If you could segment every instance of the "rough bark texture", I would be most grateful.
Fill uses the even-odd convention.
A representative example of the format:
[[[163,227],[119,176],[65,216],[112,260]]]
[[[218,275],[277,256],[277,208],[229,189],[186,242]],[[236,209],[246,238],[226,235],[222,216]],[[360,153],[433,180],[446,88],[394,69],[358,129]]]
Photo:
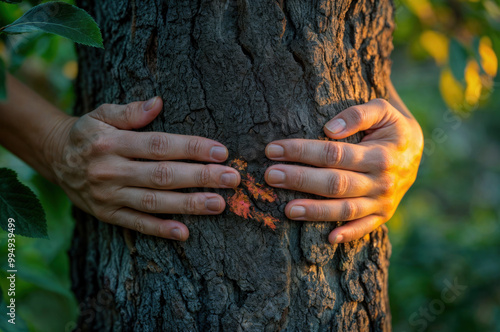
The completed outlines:
[[[264,155],[265,145],[272,140],[286,138],[319,138],[325,122],[347,107],[386,95],[386,83],[390,72],[390,53],[392,49],[393,9],[391,0],[149,0],[119,0],[83,1],[78,4],[91,13],[102,29],[106,51],[79,47],[80,74],[77,83],[78,101],[75,113],[83,115],[103,103],[126,103],[159,95],[164,98],[164,111],[147,130],[204,136],[220,141],[230,149],[229,160],[240,157],[248,163],[248,171],[262,184],[265,168],[272,164]],[[218,217],[172,216],[189,226],[190,238],[184,244],[143,235],[100,222],[80,212],[76,212],[78,223],[71,252],[74,289],[81,304],[79,327],[84,330],[146,331],[386,331],[391,329],[387,290],[388,260],[391,251],[386,228],[382,227],[359,241],[333,246],[327,244],[327,236],[336,223],[306,223],[287,220],[283,211],[287,202],[305,194],[275,189],[279,199],[272,203],[251,199],[255,210],[282,220],[274,231],[257,220],[241,218],[228,210]],[[233,195],[233,190],[220,190],[224,198]]]

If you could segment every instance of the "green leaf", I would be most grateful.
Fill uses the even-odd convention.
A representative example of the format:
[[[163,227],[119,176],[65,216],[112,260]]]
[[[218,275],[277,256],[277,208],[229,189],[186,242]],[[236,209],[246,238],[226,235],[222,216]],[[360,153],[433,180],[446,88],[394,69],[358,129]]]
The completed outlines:
[[[27,12],[20,18],[11,24],[3,28],[3,31],[9,33],[22,33],[36,31],[41,31],[62,36],[82,44],[95,47],[103,48],[102,38],[100,30],[93,18],[84,10],[69,4],[62,2],[49,2],[35,6]]]
[[[17,178],[17,174],[12,170],[5,168],[0,168],[0,227],[8,232],[8,222],[9,218],[15,219],[15,234],[29,237],[44,238],[48,238],[47,233],[47,225],[44,211],[39,201],[33,192],[26,186],[21,183]]]
[[[22,0],[0,0],[1,1],[11,4],[18,3],[22,2]]]
[[[6,67],[4,62],[2,58],[0,56],[0,102],[5,100],[7,99],[6,82]]]
[[[464,46],[455,39],[451,39],[449,49],[449,64],[453,75],[457,80],[462,81],[464,80],[465,70],[467,63],[468,53]]]

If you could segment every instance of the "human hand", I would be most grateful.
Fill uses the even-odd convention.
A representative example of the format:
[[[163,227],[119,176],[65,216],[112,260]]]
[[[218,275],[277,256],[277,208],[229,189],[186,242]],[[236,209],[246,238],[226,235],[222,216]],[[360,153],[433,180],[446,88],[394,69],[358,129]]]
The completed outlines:
[[[228,151],[222,144],[206,138],[154,132],[135,132],[129,130],[143,127],[152,121],[162,110],[162,99],[158,97],[146,102],[136,102],[126,105],[104,105],[80,118],[71,117],[61,122],[46,143],[53,148],[44,149],[50,152],[49,160],[58,183],[70,198],[78,207],[95,216],[102,221],[139,231],[145,234],[178,240],[186,240],[189,235],[188,227],[177,221],[159,219],[149,213],[212,215],[221,213],[225,207],[225,201],[220,195],[208,192],[190,193],[173,192],[173,189],[195,187],[218,188],[232,188],[239,185],[240,175],[235,169],[220,165],[177,162],[173,160],[191,160],[217,163],[227,160]],[[157,160],[155,161],[137,161],[136,159]]]
[[[423,148],[423,136],[419,124],[410,114],[404,115],[384,99],[376,99],[364,104],[348,108],[336,116],[325,125],[324,132],[331,139],[342,139],[364,130],[366,135],[359,144],[318,140],[290,139],[275,141],[266,146],[266,156],[272,160],[298,162],[321,167],[317,168],[280,164],[271,166],[266,171],[265,180],[271,186],[310,193],[330,198],[325,200],[297,199],[288,203],[285,209],[286,216],[292,220],[317,221],[349,221],[330,233],[329,240],[332,244],[348,242],[358,239],[371,232],[391,218],[403,196],[415,181]]]

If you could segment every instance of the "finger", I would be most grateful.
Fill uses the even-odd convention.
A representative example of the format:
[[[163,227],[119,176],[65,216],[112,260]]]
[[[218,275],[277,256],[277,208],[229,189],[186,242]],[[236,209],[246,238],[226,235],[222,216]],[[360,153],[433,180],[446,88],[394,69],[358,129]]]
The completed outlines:
[[[349,199],[315,200],[307,199],[299,199],[289,202],[285,208],[285,213],[287,217],[294,220],[315,221],[345,221],[358,219],[369,215],[373,213],[377,210],[377,205],[376,200],[364,197]]]
[[[106,123],[116,128],[126,130],[142,128],[153,120],[159,114],[162,109],[163,105],[162,99],[159,97],[155,97],[147,101],[133,102],[125,105],[107,104],[102,105],[88,115],[98,120]]]
[[[339,142],[299,139],[287,139],[272,142],[267,146],[265,151],[268,158],[279,161],[290,161],[303,163],[321,167],[338,168],[362,172],[367,172],[369,169],[366,164],[367,156],[370,152],[369,148],[365,146]]]
[[[372,129],[380,129],[395,124],[402,115],[386,101],[382,99],[374,99],[367,103],[351,107],[343,111],[336,116],[325,125],[324,131],[327,136],[334,139],[341,139],[361,131]]]
[[[225,207],[225,201],[221,196],[213,193],[185,193],[162,191],[139,188],[126,187],[119,190],[116,195],[117,204],[129,207],[136,210],[148,213],[183,214],[196,215],[213,215],[222,213]]]
[[[187,159],[199,161],[214,162],[222,162],[226,160],[228,156],[228,151],[226,147],[220,143],[203,137],[171,134],[156,132],[138,132],[124,131],[119,133],[115,152],[125,157],[155,160],[172,160]]]
[[[177,162],[143,162],[133,161],[126,164],[123,174],[122,181],[129,186],[159,189],[173,189],[197,187],[216,188],[234,188],[238,186],[241,180],[240,175],[234,168],[218,165],[207,165]]]
[[[329,242],[332,244],[345,243],[350,242],[354,240],[359,239],[375,230],[385,222],[382,217],[375,215],[370,215],[365,217],[355,220],[349,222],[342,226],[338,227],[330,233],[329,238]]]
[[[174,220],[165,220],[127,208],[121,208],[113,213],[112,217],[110,218],[109,222],[116,225],[134,230],[144,234],[175,240],[186,241],[189,235],[189,229],[183,224]]]
[[[266,170],[265,177],[267,183],[271,186],[281,188],[310,193],[326,197],[336,198],[357,197],[369,195],[374,190],[375,186],[371,177],[365,174],[342,170],[326,169],[287,165],[274,165]]]

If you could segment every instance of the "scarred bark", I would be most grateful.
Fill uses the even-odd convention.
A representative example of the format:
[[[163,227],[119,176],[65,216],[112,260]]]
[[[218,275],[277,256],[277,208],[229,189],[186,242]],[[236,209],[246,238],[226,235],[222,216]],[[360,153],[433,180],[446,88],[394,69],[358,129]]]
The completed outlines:
[[[77,83],[77,115],[89,112],[103,103],[126,103],[159,95],[164,99],[164,112],[144,130],[203,136],[219,141],[230,149],[229,160],[241,158],[248,163],[248,172],[261,184],[265,169],[272,164],[264,155],[265,145],[275,139],[323,137],[322,126],[333,116],[347,107],[386,95],[386,83],[390,73],[390,53],[392,49],[393,9],[391,0],[278,0],[178,0],[160,1],[120,0],[82,1],[77,4],[91,13],[102,29],[105,51],[79,47],[80,74]],[[172,216],[190,228],[190,240],[182,243],[151,237],[100,222],[76,210],[77,224],[71,254],[74,289],[81,304],[79,327],[83,330],[162,331],[387,331],[391,329],[387,290],[387,273],[390,248],[386,227],[382,227],[360,240],[336,246],[328,245],[327,236],[337,223],[290,222],[284,215],[284,206],[292,199],[312,196],[284,190],[274,190],[278,198],[274,203],[250,198],[254,210],[280,220],[275,231],[255,219],[239,217],[227,209],[221,216]],[[225,197],[233,196],[234,190],[215,190]],[[360,141],[356,135],[350,142]]]

